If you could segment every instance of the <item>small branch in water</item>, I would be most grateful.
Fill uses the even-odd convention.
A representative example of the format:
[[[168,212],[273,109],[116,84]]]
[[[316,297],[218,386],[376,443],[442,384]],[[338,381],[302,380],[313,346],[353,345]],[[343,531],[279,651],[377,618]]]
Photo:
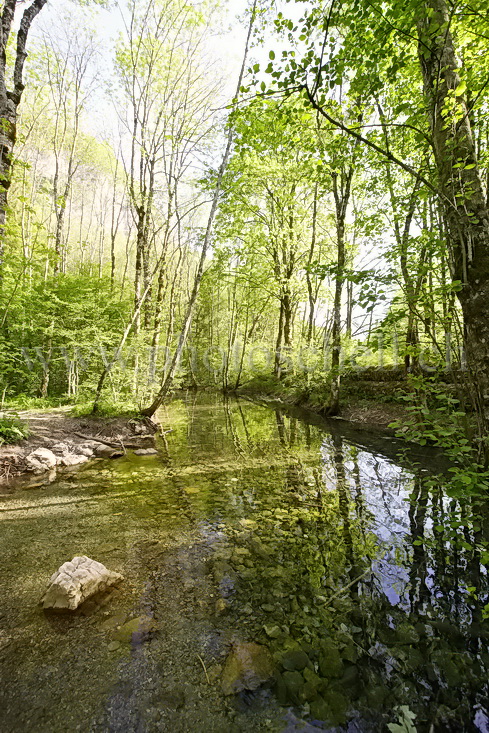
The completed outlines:
[[[117,448],[121,446],[113,442],[109,442],[100,438],[86,435],[75,432],[73,434],[77,436],[86,440],[97,442],[105,445],[112,448]]]
[[[334,594],[325,602],[324,607],[329,606],[334,600],[340,596],[345,592],[352,586],[359,581],[369,573],[371,572],[371,568],[369,568],[359,576],[353,580]]]
[[[210,684],[210,681],[205,664],[203,660],[199,654],[197,654],[197,656],[202,666],[205,673],[206,679],[207,679],[207,683]]]
[[[127,449],[137,449],[141,447],[141,445],[137,443],[125,443],[121,440],[117,442],[110,442],[94,436],[89,436],[75,432],[73,434],[88,441],[92,441],[100,443],[114,449],[122,449],[125,453]]]

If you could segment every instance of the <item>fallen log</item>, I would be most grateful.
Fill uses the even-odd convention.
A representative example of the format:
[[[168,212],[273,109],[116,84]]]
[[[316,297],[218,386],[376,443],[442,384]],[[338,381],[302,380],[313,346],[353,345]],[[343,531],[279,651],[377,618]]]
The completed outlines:
[[[110,442],[103,439],[74,432],[73,435],[75,435],[86,440],[100,443],[107,446],[111,448],[118,449],[122,448],[131,450],[138,449],[142,447],[140,443],[125,443],[122,439],[117,442]],[[150,438],[154,436],[144,436],[144,438]]]

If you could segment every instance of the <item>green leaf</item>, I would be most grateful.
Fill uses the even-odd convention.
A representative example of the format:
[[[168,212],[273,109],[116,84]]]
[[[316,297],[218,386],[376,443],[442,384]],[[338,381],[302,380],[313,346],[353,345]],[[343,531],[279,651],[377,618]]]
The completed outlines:
[[[455,96],[461,96],[465,93],[467,86],[466,82],[461,82],[457,87],[455,90]]]

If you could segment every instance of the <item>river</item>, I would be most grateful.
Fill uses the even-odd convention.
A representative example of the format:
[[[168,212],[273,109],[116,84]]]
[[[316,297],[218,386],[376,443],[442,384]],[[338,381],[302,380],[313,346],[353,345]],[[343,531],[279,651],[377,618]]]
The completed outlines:
[[[0,495],[0,732],[103,732],[233,733],[253,731],[388,731],[388,724],[403,723],[402,731],[489,731],[489,622],[481,619],[481,608],[489,601],[487,573],[478,553],[482,529],[467,505],[445,495],[443,482],[432,478],[439,468],[435,454],[397,456],[398,443],[374,433],[347,430],[341,423],[215,396],[191,394],[162,408],[159,419],[167,432],[159,440],[157,457],[128,454],[117,460],[98,460],[59,474],[56,481]],[[124,582],[107,596],[89,601],[72,616],[43,613],[38,603],[51,573],[75,555],[88,555],[125,576]],[[268,646],[277,666],[273,683],[252,692],[224,696],[220,681],[227,654],[235,640]]]

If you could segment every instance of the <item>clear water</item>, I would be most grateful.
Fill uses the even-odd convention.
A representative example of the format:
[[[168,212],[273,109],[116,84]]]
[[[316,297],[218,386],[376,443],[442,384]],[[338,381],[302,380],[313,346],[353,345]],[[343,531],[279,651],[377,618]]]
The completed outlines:
[[[380,731],[410,715],[417,731],[488,731],[489,622],[481,620],[481,609],[488,600],[487,574],[478,554],[485,530],[469,509],[444,495],[443,486],[427,487],[434,459],[426,455],[417,471],[398,458],[392,442],[374,435],[345,433],[339,424],[312,424],[304,414],[298,416],[244,402],[194,395],[171,403],[159,415],[164,427],[173,429],[159,441],[159,456],[128,456],[114,461],[95,461],[36,488],[21,488],[0,498],[0,671],[0,731],[11,731],[232,731]],[[83,553],[124,574],[124,583],[110,597],[95,599],[72,616],[46,615],[37,604],[48,578],[61,563]],[[273,683],[253,693],[224,696],[220,683],[224,661],[233,640],[264,643],[275,657],[276,675]],[[120,626],[139,616],[152,619],[151,632],[123,639]]]

